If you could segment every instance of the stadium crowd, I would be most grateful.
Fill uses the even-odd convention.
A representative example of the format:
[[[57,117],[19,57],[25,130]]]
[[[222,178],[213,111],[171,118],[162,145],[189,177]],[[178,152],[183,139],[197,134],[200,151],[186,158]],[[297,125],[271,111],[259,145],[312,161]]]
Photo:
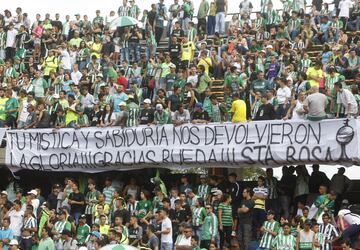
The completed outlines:
[[[73,18],[67,15],[63,23],[58,13],[54,17],[37,15],[33,21],[18,7],[13,15],[8,9],[0,17],[0,126],[19,129],[40,128],[67,128],[151,125],[220,122],[243,122],[252,120],[301,119],[319,120],[328,118],[358,117],[360,97],[358,89],[360,62],[360,40],[357,32],[360,26],[360,2],[351,0],[336,1],[332,10],[321,0],[314,0],[310,10],[302,0],[282,1],[282,11],[277,11],[270,0],[261,0],[261,9],[252,20],[252,3],[248,0],[239,1],[240,15],[234,15],[226,25],[225,18],[229,11],[227,0],[202,1],[195,16],[192,0],[175,1],[168,9],[162,0],[142,12],[134,0],[124,0],[117,12],[112,11],[105,17],[98,9],[94,19],[78,14]],[[233,239],[238,237],[241,249],[249,249],[249,240],[259,240],[259,249],[332,249],[333,242],[342,243],[343,249],[354,247],[360,227],[360,216],[348,209],[346,200],[342,203],[342,196],[351,186],[342,167],[330,182],[315,166],[311,177],[304,166],[284,167],[282,179],[277,182],[269,168],[266,177],[259,177],[258,186],[253,189],[239,186],[235,174],[229,174],[227,186],[216,177],[201,176],[199,185],[191,185],[186,176],[182,177],[180,186],[172,186],[169,193],[159,177],[154,180],[155,190],[138,186],[134,178],[125,187],[115,186],[109,177],[103,184],[91,178],[81,189],[77,180],[68,177],[63,184],[55,184],[47,198],[42,197],[39,188],[23,193],[14,179],[1,194],[0,240],[3,249],[73,250],[82,247],[92,250],[109,243],[122,243],[149,249],[220,249],[231,246]],[[118,17],[138,19],[139,26],[111,27]],[[317,46],[322,50],[315,58],[310,56],[310,50]],[[104,185],[101,193],[98,188]]]
[[[134,246],[143,249],[257,249],[305,249],[331,249],[336,245],[344,249],[358,246],[360,229],[359,207],[349,207],[349,202],[342,197],[351,189],[352,183],[344,174],[346,169],[342,168],[330,180],[319,169],[319,165],[313,165],[311,176],[307,171],[306,166],[295,166],[283,167],[283,175],[279,180],[273,176],[273,169],[266,169],[266,176],[259,176],[256,184],[252,183],[253,188],[248,187],[249,182],[239,182],[236,174],[230,173],[226,179],[216,176],[199,175],[192,182],[186,174],[180,177],[178,182],[164,183],[158,174],[152,180],[131,178],[127,180],[107,177],[102,179],[97,176],[83,179],[65,178],[63,183],[53,184],[49,195],[45,198],[45,192],[32,183],[32,189],[25,192],[11,174],[6,189],[1,192],[0,207],[0,240],[2,249],[11,249],[68,250],[83,249],[94,250],[108,244],[121,244]]]
[[[162,0],[141,13],[140,9],[134,1],[123,0],[117,14],[113,11],[104,17],[98,9],[94,19],[90,21],[87,15],[76,14],[75,19],[67,15],[64,23],[57,13],[54,18],[47,14],[43,18],[39,13],[34,21],[18,7],[13,15],[8,9],[0,17],[0,126],[15,128],[78,128],[90,126],[116,126],[129,127],[141,124],[172,124],[219,122],[241,122],[253,120],[290,119],[306,119],[317,120],[340,117],[357,117],[360,98],[358,87],[360,60],[360,40],[357,32],[360,26],[360,1],[344,0],[336,2],[333,9],[321,0],[314,0],[311,9],[307,9],[303,0],[283,1],[282,11],[275,10],[271,1],[263,0],[255,19],[251,19],[252,3],[248,0],[240,1],[240,14],[236,15],[226,25],[225,18],[229,8],[226,0],[217,0],[210,3],[206,0],[201,1],[196,17],[192,0],[186,0],[181,4],[176,0],[168,9]],[[119,17],[138,19],[138,26],[114,27]],[[310,57],[310,48],[320,45],[322,51]]]

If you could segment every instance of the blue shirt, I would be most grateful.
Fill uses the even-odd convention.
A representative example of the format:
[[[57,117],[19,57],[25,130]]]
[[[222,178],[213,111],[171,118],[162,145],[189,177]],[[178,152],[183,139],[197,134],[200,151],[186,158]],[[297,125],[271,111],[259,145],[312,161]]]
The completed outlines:
[[[122,102],[125,102],[128,98],[126,93],[122,92],[123,93],[115,93],[113,96],[113,102],[114,108],[114,112],[120,112],[119,104]]]
[[[14,238],[13,236],[13,232],[10,228],[8,229],[5,230],[5,229],[0,230],[0,240],[6,239],[10,239],[10,240]],[[8,250],[8,246],[6,245],[4,245],[3,248],[3,250]]]
[[[324,33],[325,32],[327,31],[331,24],[332,23],[328,22],[326,23],[321,23],[320,26],[320,31]]]

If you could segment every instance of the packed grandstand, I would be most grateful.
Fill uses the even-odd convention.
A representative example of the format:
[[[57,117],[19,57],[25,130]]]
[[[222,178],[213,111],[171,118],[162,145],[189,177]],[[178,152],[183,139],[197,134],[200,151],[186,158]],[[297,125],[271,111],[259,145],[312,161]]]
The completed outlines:
[[[93,131],[123,131],[140,126],[155,127],[154,132],[163,131],[159,126],[174,127],[173,133],[181,139],[184,132],[175,129],[189,124],[200,127],[206,124],[238,124],[256,121],[299,122],[318,122],[343,118],[336,140],[341,147],[339,161],[349,159],[345,148],[358,132],[348,125],[359,115],[360,23],[360,0],[338,0],[331,3],[315,0],[308,7],[304,0],[283,0],[280,6],[274,6],[271,0],[261,0],[261,9],[255,12],[251,0],[239,0],[239,11],[229,17],[228,0],[200,1],[195,14],[192,0],[175,1],[169,6],[162,0],[153,3],[150,10],[141,10],[139,2],[123,0],[122,4],[108,14],[96,9],[93,20],[79,14],[62,18],[59,14],[31,17],[20,6],[13,13],[6,9],[0,19],[0,128],[6,128],[8,138],[30,130],[40,134],[42,129],[51,128],[52,143],[47,137],[24,137],[24,145],[44,146],[56,148],[56,138],[65,137],[60,131],[70,129],[81,131],[94,126]],[[346,199],[352,186],[342,167],[330,180],[314,163],[311,175],[300,158],[290,166],[284,166],[282,178],[276,179],[269,167],[264,176],[258,176],[257,183],[240,182],[236,174],[231,172],[225,176],[205,175],[192,176],[184,175],[172,182],[164,181],[158,170],[155,178],[136,176],[125,179],[118,176],[93,175],[89,177],[69,175],[59,182],[50,183],[46,190],[42,190],[33,182],[30,188],[10,173],[2,185],[0,204],[0,249],[23,250],[127,249],[131,246],[141,249],[161,250],[176,249],[237,249],[322,250],[359,248],[360,218],[358,206]],[[150,129],[143,128],[143,142],[159,146],[162,134],[146,134]],[[107,138],[101,141],[104,149],[119,142]],[[308,136],[307,140],[320,140],[311,124],[307,126],[314,136]],[[316,151],[312,151],[312,158],[318,159]],[[30,163],[19,160],[18,165]],[[90,168],[91,163],[82,164]]]

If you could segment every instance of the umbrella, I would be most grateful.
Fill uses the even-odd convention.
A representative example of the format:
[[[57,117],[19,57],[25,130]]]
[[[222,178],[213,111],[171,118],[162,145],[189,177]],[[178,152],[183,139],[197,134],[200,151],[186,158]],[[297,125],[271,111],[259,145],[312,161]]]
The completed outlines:
[[[140,23],[134,18],[126,16],[122,16],[113,20],[110,24],[110,29],[114,30],[118,27],[123,27],[134,26]]]
[[[132,246],[120,244],[115,244],[111,245],[107,245],[101,248],[100,250],[138,250],[138,249]]]

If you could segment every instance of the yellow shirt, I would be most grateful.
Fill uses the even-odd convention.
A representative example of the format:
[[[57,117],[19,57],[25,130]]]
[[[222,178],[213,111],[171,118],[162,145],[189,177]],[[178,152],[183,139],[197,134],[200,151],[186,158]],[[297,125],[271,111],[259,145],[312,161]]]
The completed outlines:
[[[5,121],[6,120],[5,105],[6,101],[7,103],[8,98],[0,98],[0,119],[1,121]]]
[[[110,228],[110,226],[108,225],[102,225],[104,226],[100,225],[100,234],[103,235],[103,234],[107,235]]]
[[[306,74],[308,78],[308,80],[310,76],[315,77],[320,77],[320,78],[324,76],[323,70],[321,69],[317,70],[313,67],[311,67],[307,69]],[[319,86],[319,82],[314,80],[309,80],[310,85],[311,87],[316,86],[320,87]]]
[[[93,52],[92,51],[91,56],[96,55],[99,60],[101,58],[101,54],[100,53],[102,48],[102,44],[100,43],[92,43],[90,46],[90,48]]]
[[[212,64],[211,58],[207,57],[205,58],[201,58],[198,63],[197,66],[202,65],[204,65],[205,69],[205,72],[208,76],[209,74],[209,68]]]
[[[233,113],[232,120],[232,122],[236,123],[239,122],[244,122],[247,120],[246,117],[246,103],[242,100],[236,100],[232,102],[232,104],[230,112]]]
[[[184,61],[188,60],[188,61],[192,60],[193,54],[194,49],[195,51],[195,47],[193,42],[188,42],[184,44],[181,44],[181,60]]]

